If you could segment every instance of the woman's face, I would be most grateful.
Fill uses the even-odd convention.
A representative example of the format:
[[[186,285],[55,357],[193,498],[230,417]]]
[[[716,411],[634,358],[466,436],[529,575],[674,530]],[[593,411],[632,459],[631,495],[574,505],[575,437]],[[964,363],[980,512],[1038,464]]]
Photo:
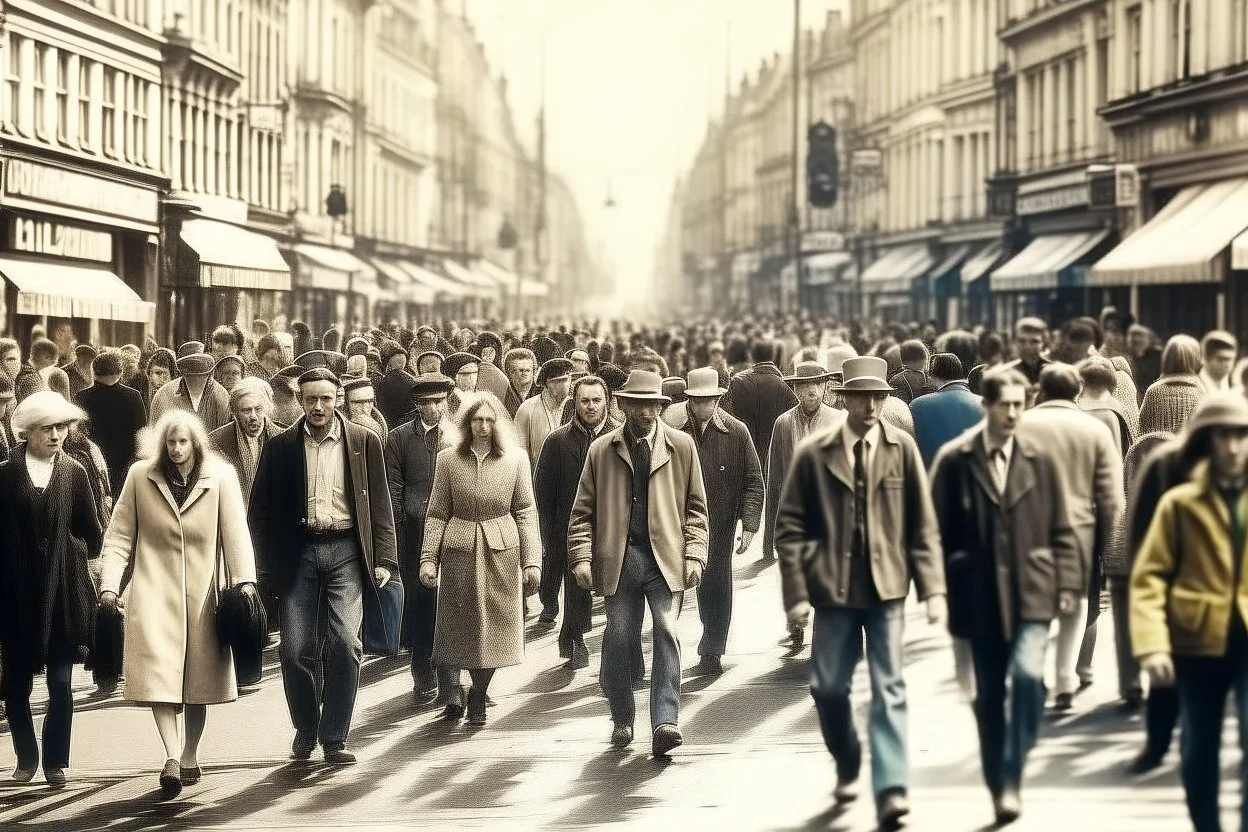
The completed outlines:
[[[11,379],[15,379],[21,368],[21,353],[19,348],[13,347],[5,351],[0,357],[0,367],[7,376]]]
[[[222,364],[216,369],[216,380],[225,388],[227,392],[231,391],[243,377],[243,370],[235,361],[230,361]]]
[[[493,435],[497,417],[493,410],[487,406],[478,410],[471,420],[471,430],[474,439],[490,439]]]
[[[189,433],[183,428],[178,427],[170,430],[166,436],[165,445],[166,452],[171,462],[177,465],[185,464],[193,458],[194,448]]]
[[[150,366],[147,374],[150,390],[154,392],[171,380],[171,374],[169,369],[162,365],[154,364]]]

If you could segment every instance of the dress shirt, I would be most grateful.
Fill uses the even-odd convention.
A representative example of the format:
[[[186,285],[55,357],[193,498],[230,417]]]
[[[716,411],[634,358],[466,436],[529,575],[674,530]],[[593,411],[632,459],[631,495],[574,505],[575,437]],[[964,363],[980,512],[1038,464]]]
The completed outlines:
[[[983,435],[983,440],[985,451],[989,464],[989,471],[998,489],[998,493],[1003,495],[1008,481],[1008,471],[1014,447],[1014,436],[1009,437],[1005,443],[998,448],[992,446],[985,431]],[[1001,451],[995,455],[994,451]]]
[[[307,518],[309,528],[317,532],[344,531],[353,527],[354,523],[347,493],[342,427],[335,415],[326,436],[318,442],[305,422],[304,427],[304,447],[307,475]]]
[[[864,464],[869,477],[873,462],[880,439],[881,430],[878,424],[869,429],[865,436],[860,436],[852,430],[847,422],[842,429],[843,443],[845,447],[845,454],[851,474],[855,467],[855,458],[854,445],[861,439],[865,440],[867,444],[866,454]]]

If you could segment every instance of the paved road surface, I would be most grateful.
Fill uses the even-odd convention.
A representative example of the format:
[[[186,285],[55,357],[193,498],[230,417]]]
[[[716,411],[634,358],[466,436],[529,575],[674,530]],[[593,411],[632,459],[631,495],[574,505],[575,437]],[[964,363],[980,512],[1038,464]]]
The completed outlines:
[[[874,810],[866,800],[842,815],[832,810],[833,766],[820,738],[807,686],[807,649],[793,656],[776,644],[783,633],[776,567],[759,570],[756,551],[737,559],[737,608],[726,672],[718,678],[692,676],[700,627],[692,595],[682,618],[685,674],[681,715],[686,744],[666,763],[650,759],[645,694],[639,694],[638,742],[627,752],[608,748],[611,723],[596,681],[602,618],[591,638],[592,667],[576,673],[561,668],[553,631],[533,635],[524,667],[500,671],[491,692],[497,702],[484,729],[448,725],[411,702],[409,678],[402,660],[371,660],[366,667],[350,743],[361,764],[343,769],[287,762],[292,735],[277,669],[271,662],[260,690],[235,703],[211,709],[201,757],[205,779],[171,802],[160,801],[155,777],[164,757],[149,713],[115,697],[93,701],[89,674],[79,674],[70,787],[53,793],[39,782],[26,786],[0,785],[0,830],[39,828],[64,832],[106,829],[127,832],[154,829],[384,829],[398,827],[515,829],[597,827],[606,829],[672,826],[685,829],[874,830]],[[1028,770],[1024,818],[1011,829],[1074,832],[1174,832],[1189,829],[1176,773],[1177,745],[1166,766],[1147,778],[1130,778],[1122,769],[1138,747],[1141,722],[1116,710],[1112,636],[1106,615],[1097,656],[1098,681],[1069,717],[1049,718]],[[912,603],[907,638],[913,812],[909,829],[958,832],[990,828],[991,807],[980,777],[972,715],[955,688],[948,636],[925,623]],[[1224,758],[1224,805],[1231,830],[1239,790],[1233,785],[1238,754]],[[866,678],[862,667],[856,685],[860,720],[865,718]],[[0,771],[12,769],[11,743],[0,739]]]

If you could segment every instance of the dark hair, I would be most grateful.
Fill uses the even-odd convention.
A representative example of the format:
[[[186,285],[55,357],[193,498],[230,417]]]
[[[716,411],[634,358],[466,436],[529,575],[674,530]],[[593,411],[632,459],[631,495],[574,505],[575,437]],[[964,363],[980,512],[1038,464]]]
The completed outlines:
[[[116,352],[111,350],[99,354],[92,361],[92,373],[97,377],[107,377],[117,375],[121,375],[123,370],[121,356]]]
[[[31,359],[50,359],[54,360],[58,359],[60,354],[59,349],[54,342],[45,338],[41,338],[34,341],[30,349]]]
[[[751,361],[756,364],[774,361],[776,351],[774,342],[769,339],[764,338],[760,338],[751,345],[750,352]]]
[[[900,343],[899,350],[900,359],[903,364],[909,364],[919,362],[927,362],[929,355],[926,344],[922,340],[916,339],[911,339]]]
[[[503,364],[503,368],[506,373],[513,362],[521,360],[528,360],[534,364],[535,372],[537,368],[537,361],[536,356],[533,351],[527,348],[520,347],[509,350],[504,357]]]
[[[301,388],[306,384],[324,381],[330,382],[337,388],[341,387],[341,382],[337,375],[326,368],[320,367],[315,367],[304,372],[298,377],[297,384]]]
[[[931,357],[929,376],[946,381],[958,381],[966,378],[966,373],[958,357],[950,353],[939,353]]]
[[[993,404],[999,400],[1003,388],[1009,386],[1020,386],[1028,389],[1029,384],[1025,376],[1015,369],[1004,367],[997,367],[985,373],[981,381],[981,391],[984,403]]]
[[[979,347],[979,354],[982,361],[986,362],[1004,355],[1005,349],[1005,344],[1004,339],[1001,334],[994,331],[987,331],[980,336]]]
[[[606,400],[610,401],[612,394],[606,382],[600,377],[596,375],[586,375],[577,379],[572,385],[570,392],[570,398],[575,402],[579,395],[580,388],[584,386],[602,386]]]
[[[1040,398],[1045,401],[1073,401],[1079,394],[1081,386],[1081,379],[1075,367],[1069,364],[1059,362],[1055,362],[1043,367],[1039,376],[1038,388]]]
[[[950,353],[956,356],[960,362],[965,373],[978,364],[979,346],[978,339],[972,333],[958,330],[947,333],[937,340],[936,348],[938,352]]]

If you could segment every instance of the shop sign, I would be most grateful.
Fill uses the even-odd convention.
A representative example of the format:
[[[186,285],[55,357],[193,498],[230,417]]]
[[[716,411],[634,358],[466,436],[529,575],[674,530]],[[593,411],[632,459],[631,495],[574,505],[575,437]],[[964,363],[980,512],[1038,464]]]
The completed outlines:
[[[988,181],[987,189],[988,215],[993,218],[1010,218],[1015,215],[1017,195],[1017,181],[1013,178],[1007,179],[995,178]]]
[[[1119,164],[1119,165],[1097,167],[1088,171],[1089,207],[1096,209],[1119,207],[1134,207],[1138,205],[1140,194],[1139,171],[1134,165]]]
[[[1089,190],[1087,183],[1033,193],[1017,195],[1016,210],[1018,215],[1031,215],[1058,211],[1085,206],[1089,203]]]
[[[21,159],[10,159],[5,162],[4,179],[4,196],[56,206],[65,206],[107,216],[119,217],[154,224],[158,218],[158,198],[155,191],[62,168],[58,168]]]
[[[845,236],[837,231],[824,231],[808,231],[803,234],[801,247],[803,252],[846,251]]]
[[[12,220],[9,229],[9,246],[11,250],[35,254],[108,263],[113,260],[113,243],[112,234],[53,222],[18,217]]]

